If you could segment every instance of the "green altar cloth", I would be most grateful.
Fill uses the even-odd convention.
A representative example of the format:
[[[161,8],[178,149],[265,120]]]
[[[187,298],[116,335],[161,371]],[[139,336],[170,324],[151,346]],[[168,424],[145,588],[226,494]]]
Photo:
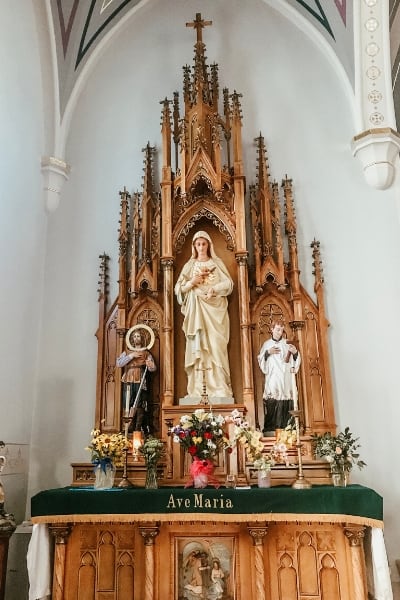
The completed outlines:
[[[339,522],[351,521],[382,528],[383,510],[383,498],[373,490],[359,485],[351,485],[344,488],[323,485],[301,490],[281,486],[264,489],[256,487],[248,489],[207,488],[201,489],[170,487],[162,487],[158,489],[132,488],[114,488],[107,490],[95,490],[91,487],[69,487],[42,491],[31,498],[31,514],[33,523],[45,522],[116,521],[170,520],[174,516],[180,520],[191,518],[215,520],[234,521],[250,521],[254,520],[285,521],[303,520]]]

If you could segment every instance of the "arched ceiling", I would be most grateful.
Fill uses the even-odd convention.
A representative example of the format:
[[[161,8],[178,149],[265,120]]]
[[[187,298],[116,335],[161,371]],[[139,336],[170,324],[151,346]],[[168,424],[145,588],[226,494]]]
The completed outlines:
[[[400,150],[400,135],[397,131],[396,114],[400,117],[400,0],[251,0],[260,12],[265,8],[281,13],[313,41],[318,51],[322,50],[330,59],[339,74],[339,80],[352,92],[350,101],[355,115],[355,134],[351,141],[353,155],[360,159],[368,184],[379,189],[386,189],[393,182],[394,162]],[[134,19],[134,14],[142,9],[149,11],[162,32],[165,26],[161,17],[157,23],[157,6],[169,0],[46,0],[48,23],[55,52],[55,132],[54,155],[44,161],[45,167],[53,171],[63,169],[62,176],[67,177],[68,165],[63,158],[70,120],[79,97],[92,68],[110,42],[116,38],[124,25]],[[194,18],[193,12],[201,11],[207,20],[207,0],[176,0],[172,5],[172,16],[184,24]],[[224,5],[228,22],[230,12],[235,11],[235,4],[244,0],[231,0]],[[56,160],[56,167],[47,164]],[[246,43],[252,43],[248,37]]]
[[[151,4],[153,0],[50,0],[51,17],[53,24],[57,56],[60,111],[62,117],[77,79],[84,66],[105,36],[111,36],[123,19],[128,18],[130,14],[145,4]],[[334,51],[347,74],[352,85],[354,80],[353,28],[352,2],[347,0],[262,0],[275,9],[291,10],[293,22],[307,23],[324,37]],[[187,18],[192,18],[193,14],[187,14],[182,10],[179,15],[183,22]],[[199,0],[199,10],[205,11],[202,4]]]

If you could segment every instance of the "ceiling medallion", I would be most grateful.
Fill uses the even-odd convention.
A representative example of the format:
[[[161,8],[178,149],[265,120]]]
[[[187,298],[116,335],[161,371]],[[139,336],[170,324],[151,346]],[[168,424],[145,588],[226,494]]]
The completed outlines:
[[[373,18],[368,19],[365,24],[365,28],[370,32],[374,32],[378,28],[379,24],[378,20],[376,18],[372,17]]]
[[[377,79],[380,75],[381,73],[380,69],[376,66],[371,66],[367,69],[366,73],[368,78],[372,80],[373,80]]]

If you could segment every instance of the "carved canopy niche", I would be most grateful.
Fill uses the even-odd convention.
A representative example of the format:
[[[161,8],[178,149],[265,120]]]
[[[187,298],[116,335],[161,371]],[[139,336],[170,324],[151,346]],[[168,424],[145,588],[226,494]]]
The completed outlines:
[[[116,357],[125,349],[125,334],[130,327],[139,323],[149,325],[155,333],[156,343],[152,350],[158,367],[152,383],[156,432],[166,435],[165,421],[186,391],[186,379],[183,362],[185,340],[182,330],[182,316],[174,294],[175,279],[190,254],[192,236],[198,229],[206,230],[212,238],[218,254],[224,261],[234,282],[234,291],[228,301],[231,329],[229,355],[234,403],[247,409],[249,417],[262,427],[263,421],[262,391],[263,379],[256,360],[259,349],[270,333],[269,328],[275,317],[283,322],[289,339],[295,340],[303,359],[298,377],[299,399],[305,433],[331,431],[335,429],[327,336],[328,323],[325,315],[322,268],[319,245],[315,240],[311,243],[315,281],[314,300],[301,284],[297,245],[297,233],[292,181],[285,176],[281,187],[270,179],[266,147],[262,134],[255,139],[256,181],[247,192],[243,163],[241,94],[224,88],[220,94],[217,64],[207,65],[202,29],[211,24],[198,14],[193,22],[186,24],[196,30],[193,65],[183,67],[183,98],[177,92],[162,101],[161,140],[161,179],[158,187],[154,168],[156,149],[148,144],[144,149],[144,176],[141,191],[131,195],[125,189],[121,193],[121,210],[118,236],[119,246],[118,298],[108,307],[107,272],[108,256],[101,256],[99,307],[96,426],[111,432],[121,428],[121,375],[115,364]]]

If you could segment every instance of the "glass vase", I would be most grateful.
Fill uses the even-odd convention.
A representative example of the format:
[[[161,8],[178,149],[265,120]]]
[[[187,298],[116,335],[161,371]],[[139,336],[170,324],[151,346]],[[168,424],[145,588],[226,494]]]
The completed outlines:
[[[116,468],[113,462],[109,460],[102,460],[94,465],[95,480],[94,484],[94,488],[99,490],[104,489],[108,489],[113,487],[116,472]]]
[[[157,465],[151,464],[147,464],[146,467],[146,471],[145,488],[150,489],[157,489],[158,487],[157,474]]]
[[[348,473],[345,469],[336,467],[337,468],[332,468],[331,473],[331,475],[333,486],[338,487],[346,487],[348,482]]]
[[[257,474],[258,482],[258,487],[261,488],[267,488],[271,487],[271,470],[259,469]]]

